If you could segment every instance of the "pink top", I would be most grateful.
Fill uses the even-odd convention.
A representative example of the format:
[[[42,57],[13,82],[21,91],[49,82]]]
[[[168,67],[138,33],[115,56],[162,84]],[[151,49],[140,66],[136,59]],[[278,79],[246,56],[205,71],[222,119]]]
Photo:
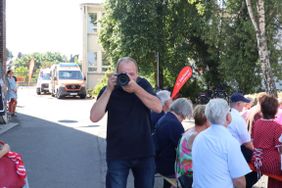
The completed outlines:
[[[280,124],[282,125],[282,108],[281,106],[278,110],[278,112],[277,112],[275,121]]]

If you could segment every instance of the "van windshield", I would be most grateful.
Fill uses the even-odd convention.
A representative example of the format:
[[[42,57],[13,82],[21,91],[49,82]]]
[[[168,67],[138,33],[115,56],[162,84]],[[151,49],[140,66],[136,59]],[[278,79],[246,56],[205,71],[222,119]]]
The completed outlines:
[[[40,76],[41,76],[42,80],[50,80],[50,73],[44,73],[42,72]]]
[[[81,72],[82,71],[69,71],[63,70],[65,71],[59,71],[59,79],[66,80],[83,80],[83,78]]]

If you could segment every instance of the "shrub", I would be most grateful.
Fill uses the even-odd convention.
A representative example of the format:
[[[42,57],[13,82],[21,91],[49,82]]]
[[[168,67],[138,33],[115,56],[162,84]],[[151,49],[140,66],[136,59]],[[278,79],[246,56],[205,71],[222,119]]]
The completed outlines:
[[[106,74],[102,79],[100,83],[99,83],[93,88],[88,90],[88,94],[89,94],[91,98],[96,98],[102,88],[107,85],[108,76],[107,78]]]

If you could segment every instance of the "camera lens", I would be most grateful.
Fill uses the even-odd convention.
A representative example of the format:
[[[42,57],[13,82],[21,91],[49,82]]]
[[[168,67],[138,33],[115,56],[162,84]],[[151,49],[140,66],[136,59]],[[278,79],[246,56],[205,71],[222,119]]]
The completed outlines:
[[[128,84],[130,80],[127,74],[125,73],[120,73],[119,75],[118,73],[117,79],[118,85],[123,86],[127,85]]]

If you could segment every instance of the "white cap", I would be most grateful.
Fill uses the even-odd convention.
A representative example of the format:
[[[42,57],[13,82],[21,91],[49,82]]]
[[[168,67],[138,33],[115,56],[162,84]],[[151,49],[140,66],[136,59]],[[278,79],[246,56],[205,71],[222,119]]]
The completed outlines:
[[[171,99],[170,94],[171,96],[171,92],[170,92],[166,90],[161,90],[156,93],[157,96],[160,100],[163,106],[165,103],[165,102]]]

